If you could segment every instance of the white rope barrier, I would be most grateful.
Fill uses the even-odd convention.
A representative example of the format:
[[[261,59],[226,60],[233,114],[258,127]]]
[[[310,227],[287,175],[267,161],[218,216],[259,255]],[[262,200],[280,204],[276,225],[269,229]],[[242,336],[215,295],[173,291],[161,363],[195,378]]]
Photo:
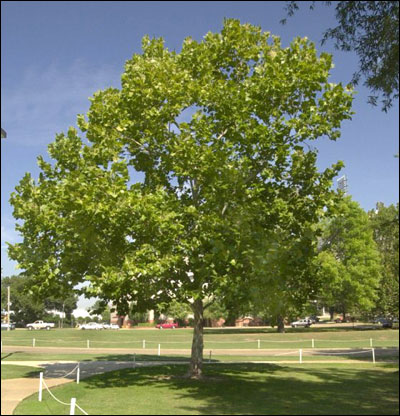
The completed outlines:
[[[89,414],[76,403],[76,398],[71,398],[71,402],[70,403],[66,403],[57,398],[50,390],[45,381],[43,377],[43,373],[41,371],[40,375],[39,394],[38,401],[42,401],[42,395],[43,385],[52,398],[62,405],[69,406],[70,408],[70,415],[74,415],[75,413],[75,407],[77,407],[80,411],[86,415],[88,415]],[[79,368],[77,365],[78,369],[78,373],[79,372]]]
[[[59,403],[63,405],[70,406],[70,403],[65,403],[55,397],[51,391],[49,389],[44,380],[43,379],[43,383],[46,389],[53,398]]]
[[[77,369],[79,369],[79,364],[77,364],[70,372],[66,374],[61,376],[53,377],[51,378],[62,378],[66,377],[71,374]]]
[[[371,352],[371,350],[368,350],[364,351],[351,352],[347,352],[333,353],[335,352],[329,353],[322,353],[313,351],[312,350],[311,355],[328,355],[326,356],[335,355],[348,355],[359,354],[363,354]]]
[[[79,405],[75,403],[76,407],[81,410],[81,412],[85,414],[86,415],[88,415],[88,413],[82,409]]]

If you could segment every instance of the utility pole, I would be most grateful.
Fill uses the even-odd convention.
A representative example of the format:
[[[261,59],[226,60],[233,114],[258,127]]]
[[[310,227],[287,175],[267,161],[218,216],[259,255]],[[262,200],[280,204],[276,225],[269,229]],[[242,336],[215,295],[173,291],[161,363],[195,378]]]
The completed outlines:
[[[10,331],[10,286],[7,286],[7,311],[8,309],[7,320],[8,324],[7,331]]]

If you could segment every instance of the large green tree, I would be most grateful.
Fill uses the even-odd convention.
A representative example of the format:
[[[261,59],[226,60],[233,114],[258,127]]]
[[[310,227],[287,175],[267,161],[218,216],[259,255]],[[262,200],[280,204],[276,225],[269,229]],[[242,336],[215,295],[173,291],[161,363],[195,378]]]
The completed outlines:
[[[353,75],[352,83],[356,84],[364,77],[364,85],[374,94],[369,97],[369,102],[376,105],[378,97],[382,97],[382,109],[386,112],[399,97],[399,1],[342,1],[334,2],[328,1],[318,2],[312,1],[310,8],[314,9],[316,3],[322,3],[329,6],[335,5],[335,15],[338,25],[333,28],[329,28],[323,33],[322,45],[329,39],[334,40],[335,47],[343,51],[353,51],[359,56],[359,68]],[[286,8],[288,16],[292,16],[299,7],[298,1],[288,1]],[[287,19],[283,19],[281,23],[286,23]]]
[[[375,210],[370,210],[369,215],[374,233],[374,239],[377,245],[381,255],[383,268],[382,277],[378,291],[379,295],[376,307],[376,312],[388,316],[399,317],[399,204],[386,206],[382,203],[378,203]]]
[[[257,27],[226,19],[221,33],[208,33],[201,42],[186,38],[179,53],[166,49],[162,39],[143,38],[143,52],[126,61],[121,90],[111,88],[94,94],[87,116],[78,116],[78,125],[87,137],[83,140],[72,127],[66,135],[60,133],[49,147],[49,154],[55,161],[52,165],[39,158],[41,172],[37,182],[27,173],[10,197],[24,242],[10,245],[9,255],[36,278],[36,291],[45,292],[60,284],[70,287],[86,281],[85,294],[113,302],[121,314],[133,303],[137,309],[157,309],[157,305],[175,301],[189,303],[194,315],[194,331],[189,376],[201,377],[203,350],[203,310],[214,300],[237,294],[240,302],[240,288],[249,286],[257,271],[260,246],[281,233],[301,239],[309,224],[317,221],[332,198],[332,179],[341,167],[339,163],[321,172],[316,169],[316,153],[303,143],[323,136],[334,141],[339,137],[341,121],[351,118],[352,91],[344,86],[327,82],[332,63],[330,55],[323,53],[318,56],[315,45],[306,39],[296,38],[289,47],[282,48],[279,39]],[[144,173],[143,183],[133,183],[133,170]]]
[[[345,315],[349,312],[358,311],[367,312],[372,310],[378,297],[377,292],[380,282],[382,270],[380,256],[374,239],[371,225],[367,214],[359,205],[349,197],[345,197],[335,208],[334,217],[327,221],[321,241],[321,249],[316,262],[321,282],[320,300],[327,306]]]

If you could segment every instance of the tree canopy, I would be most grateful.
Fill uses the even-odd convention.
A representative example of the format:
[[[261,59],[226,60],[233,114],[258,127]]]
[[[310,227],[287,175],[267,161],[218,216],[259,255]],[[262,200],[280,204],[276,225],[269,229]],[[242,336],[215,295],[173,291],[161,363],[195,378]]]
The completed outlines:
[[[345,197],[335,208],[335,216],[327,221],[321,241],[321,250],[316,261],[321,282],[320,298],[324,304],[331,307],[345,315],[349,312],[370,311],[374,308],[377,298],[377,293],[382,275],[381,261],[377,247],[373,237],[373,231],[367,214],[359,205],[349,197]]]
[[[240,302],[241,287],[249,286],[263,258],[286,236],[301,241],[306,230],[323,215],[325,206],[333,203],[332,179],[343,165],[339,162],[319,173],[316,164],[317,153],[305,143],[321,137],[336,140],[340,135],[341,121],[351,118],[352,92],[350,88],[327,82],[333,61],[327,53],[318,54],[310,40],[297,38],[286,48],[281,47],[280,39],[254,26],[227,19],[221,33],[207,33],[201,42],[186,38],[179,53],[166,49],[163,39],[143,38],[142,52],[126,62],[121,89],[110,88],[94,94],[87,116],[78,115],[78,124],[86,139],[71,127],[67,134],[59,134],[48,149],[54,163],[37,158],[41,172],[37,181],[26,173],[11,198],[15,218],[22,221],[17,227],[23,238],[22,242],[10,246],[8,254],[36,279],[35,290],[44,293],[59,284],[69,288],[86,281],[85,293],[113,303],[122,314],[134,302],[138,311],[174,301],[189,303],[193,311],[195,323],[192,352],[191,375],[200,376],[202,359],[202,320],[204,308],[214,300],[237,295]],[[144,173],[144,181],[134,183],[134,171]]]
[[[338,24],[335,28],[328,28],[323,35],[322,44],[331,38],[336,48],[345,51],[353,51],[359,56],[359,68],[353,75],[352,81],[356,86],[361,78],[365,78],[364,85],[374,94],[369,97],[370,104],[376,105],[378,98],[382,98],[382,108],[385,112],[393,105],[393,101],[399,98],[399,1],[337,1],[335,5],[335,13]],[[299,7],[297,1],[288,1],[286,8],[288,16],[292,16]],[[330,6],[334,2],[328,1],[318,2]],[[309,8],[314,9],[316,3],[314,0]],[[282,19],[281,23],[286,23],[287,19]]]
[[[369,214],[374,234],[374,239],[380,252],[383,270],[382,277],[378,293],[379,296],[376,307],[376,312],[388,316],[399,317],[399,204],[386,206],[382,203],[378,203],[375,210],[371,210]]]

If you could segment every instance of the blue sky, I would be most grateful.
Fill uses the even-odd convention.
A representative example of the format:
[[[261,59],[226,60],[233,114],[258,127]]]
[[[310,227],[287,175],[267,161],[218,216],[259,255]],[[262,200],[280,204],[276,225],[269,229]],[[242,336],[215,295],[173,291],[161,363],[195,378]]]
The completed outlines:
[[[318,50],[333,53],[335,67],[330,81],[348,83],[357,67],[357,58],[354,54],[336,51],[331,42],[321,47],[319,43],[324,29],[335,25],[334,9],[319,5],[313,13],[305,6],[283,26],[278,22],[285,16],[285,2],[212,2],[168,2],[105,1],[101,2],[2,1],[1,9],[1,124],[8,134],[7,139],[1,141],[1,261],[4,275],[16,274],[15,264],[7,258],[5,242],[17,242],[19,237],[15,234],[11,207],[8,202],[11,193],[25,172],[29,171],[37,177],[36,156],[45,155],[47,146],[54,138],[56,132],[66,131],[70,125],[75,125],[76,115],[87,111],[89,106],[88,98],[97,90],[111,86],[119,87],[125,61],[135,53],[140,53],[141,38],[146,34],[164,38],[167,48],[179,51],[184,38],[190,36],[199,41],[209,31],[220,31],[225,17],[234,18],[260,26],[265,30],[281,37],[284,47],[296,36],[306,36],[317,44]],[[387,114],[367,104],[368,90],[359,85],[353,108],[356,113],[352,120],[343,123],[342,136],[337,142],[322,141],[316,144],[319,150],[318,166],[322,169],[339,160],[346,162],[342,173],[348,176],[349,192],[366,211],[373,208],[378,200],[387,205],[398,201],[398,160],[392,156],[398,152],[398,104]]]

